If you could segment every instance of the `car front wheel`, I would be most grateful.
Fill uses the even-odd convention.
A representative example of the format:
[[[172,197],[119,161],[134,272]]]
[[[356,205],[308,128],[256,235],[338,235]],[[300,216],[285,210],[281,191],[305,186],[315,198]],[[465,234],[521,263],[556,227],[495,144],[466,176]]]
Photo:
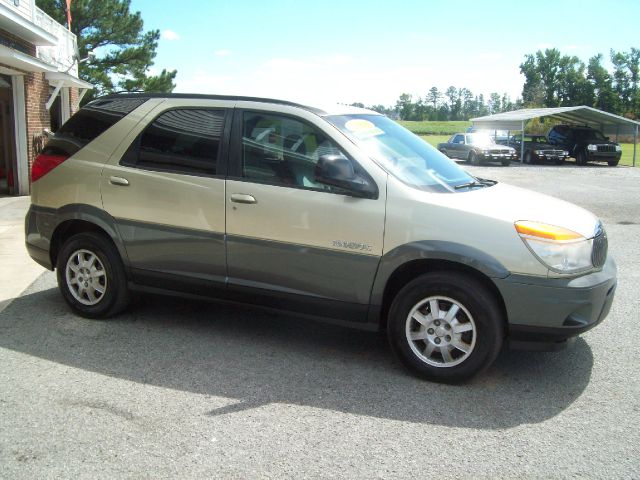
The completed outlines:
[[[110,240],[102,235],[92,232],[87,232],[72,236],[63,245],[57,258],[57,276],[59,288],[65,300],[76,313],[89,318],[106,318],[117,314],[127,306],[129,298],[126,275],[118,251]]]
[[[472,277],[459,272],[433,272],[419,277],[408,283],[396,296],[390,308],[388,320],[388,335],[392,349],[401,362],[412,372],[425,379],[447,383],[457,383],[472,377],[493,363],[502,346],[504,331],[503,315],[493,294],[481,283]]]

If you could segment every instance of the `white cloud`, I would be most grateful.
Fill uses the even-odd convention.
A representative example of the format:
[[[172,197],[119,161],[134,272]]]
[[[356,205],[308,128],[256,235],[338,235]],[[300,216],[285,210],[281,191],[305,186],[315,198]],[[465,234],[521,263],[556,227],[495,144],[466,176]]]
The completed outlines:
[[[162,31],[161,36],[162,39],[170,41],[175,41],[180,39],[180,35],[174,31],[169,29],[165,29],[167,30]]]
[[[216,50],[214,53],[215,56],[222,57],[227,56],[231,54],[230,50],[224,49],[219,49],[221,50]]]

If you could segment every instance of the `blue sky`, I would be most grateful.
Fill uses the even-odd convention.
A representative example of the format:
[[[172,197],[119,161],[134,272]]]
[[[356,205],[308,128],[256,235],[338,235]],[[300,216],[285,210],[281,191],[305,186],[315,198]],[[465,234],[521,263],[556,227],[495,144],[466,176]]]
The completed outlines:
[[[403,92],[422,97],[434,85],[443,90],[450,85],[469,88],[475,93],[506,92],[514,99],[520,95],[523,81],[518,68],[525,54],[552,46],[587,61],[594,54],[640,47],[640,1],[540,0],[534,2],[397,0],[393,1],[322,0],[313,2],[302,0],[182,0],[132,0],[132,10],[140,10],[146,29],[159,29],[162,33],[154,69],[178,69],[176,91],[272,96],[296,99],[313,98],[319,101],[392,105]]]

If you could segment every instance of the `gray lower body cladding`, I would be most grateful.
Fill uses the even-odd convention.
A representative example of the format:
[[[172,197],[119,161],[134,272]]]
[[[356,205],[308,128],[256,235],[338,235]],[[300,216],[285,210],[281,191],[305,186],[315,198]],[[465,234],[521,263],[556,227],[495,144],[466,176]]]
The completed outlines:
[[[545,343],[552,344],[565,341],[594,327],[606,317],[613,301],[616,285],[616,264],[610,257],[601,271],[596,272],[572,279],[540,279],[513,275],[503,279],[493,279],[503,297],[509,321],[509,338],[513,347],[527,349],[531,347],[528,343]]]

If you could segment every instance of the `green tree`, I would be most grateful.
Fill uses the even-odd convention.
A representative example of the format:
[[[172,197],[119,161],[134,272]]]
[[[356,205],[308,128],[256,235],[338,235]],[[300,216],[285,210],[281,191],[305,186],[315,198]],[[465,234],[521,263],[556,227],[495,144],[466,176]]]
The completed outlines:
[[[412,95],[407,93],[402,93],[396,103],[395,109],[398,115],[401,120],[411,120],[414,110],[414,104],[412,100]]]
[[[434,110],[437,109],[439,101],[443,95],[439,92],[438,88],[434,86],[429,90],[427,95],[426,97],[426,101],[432,106]]]
[[[96,96],[120,90],[132,91],[171,92],[175,87],[176,70],[170,71],[163,69],[159,75],[152,76],[147,74],[155,59],[160,33],[157,29],[143,32],[143,22],[140,12],[131,13],[130,8],[130,0],[72,0],[71,5],[71,30],[77,37],[79,56],[84,60],[92,50],[97,55],[93,60],[79,64],[79,76],[94,85],[95,89],[85,96],[85,102]],[[61,24],[66,24],[65,0],[36,0],[37,5],[49,15]]]
[[[613,84],[612,79],[608,71],[602,65],[603,55],[599,54],[590,58],[587,69],[587,79],[591,86],[593,93],[594,101],[592,105],[599,109],[610,112],[615,112],[617,102],[616,95],[613,89]]]
[[[491,93],[489,98],[488,103],[489,112],[492,114],[498,113],[502,111],[501,102],[501,98],[499,94],[495,92]]]

